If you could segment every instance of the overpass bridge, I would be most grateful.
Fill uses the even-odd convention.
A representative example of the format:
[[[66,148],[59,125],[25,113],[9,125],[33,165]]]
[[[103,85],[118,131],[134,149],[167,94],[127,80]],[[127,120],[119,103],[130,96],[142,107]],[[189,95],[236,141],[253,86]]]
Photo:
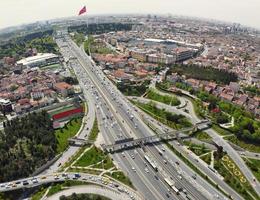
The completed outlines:
[[[90,145],[94,143],[94,142],[93,140],[89,140],[82,138],[77,137],[73,137],[73,138],[68,139],[68,142],[70,146],[84,146],[90,144]]]
[[[167,141],[182,138],[188,138],[190,135],[198,130],[203,130],[210,127],[209,126],[212,124],[208,120],[204,120],[195,124],[195,125],[189,128],[185,128],[180,130],[170,131],[166,131],[163,133],[158,134],[151,136],[136,139],[132,138],[122,139],[123,140],[118,140],[113,144],[107,145],[103,144],[102,147],[106,153],[112,153],[128,149],[138,147],[136,146],[141,146],[159,142],[163,141]],[[151,128],[156,132],[157,132],[155,128],[151,124],[147,123],[147,125]],[[187,133],[189,134],[185,135],[180,136],[180,133]]]

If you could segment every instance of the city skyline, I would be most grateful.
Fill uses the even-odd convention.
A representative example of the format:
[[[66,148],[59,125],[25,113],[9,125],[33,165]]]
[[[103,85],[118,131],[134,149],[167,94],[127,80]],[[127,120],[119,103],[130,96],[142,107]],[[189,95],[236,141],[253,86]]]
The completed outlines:
[[[254,27],[260,29],[260,22],[257,20],[260,16],[257,9],[260,8],[260,2],[256,0],[250,0],[246,2],[241,0],[236,1],[236,5],[230,0],[226,1],[220,0],[216,2],[203,0],[199,0],[195,3],[191,0],[185,0],[181,1],[173,0],[153,0],[149,1],[149,6],[146,1],[128,0],[124,0],[124,2],[117,0],[111,0],[107,3],[101,3],[101,0],[92,1],[94,0],[87,1],[83,0],[78,0],[71,2],[66,2],[66,5],[60,0],[49,1],[51,0],[42,1],[22,0],[18,2],[14,0],[12,0],[1,3],[0,25],[0,29],[12,26],[15,26],[34,22],[66,17],[77,16],[78,11],[83,5],[87,5],[87,15],[102,14],[121,14],[128,13],[149,14],[147,13],[156,14],[165,14],[180,15],[192,17],[197,17],[239,23],[243,25]]]

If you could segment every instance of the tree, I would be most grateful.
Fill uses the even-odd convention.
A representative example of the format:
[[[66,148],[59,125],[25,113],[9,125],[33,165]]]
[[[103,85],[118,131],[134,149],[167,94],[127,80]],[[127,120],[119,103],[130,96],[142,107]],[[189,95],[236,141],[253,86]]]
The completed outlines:
[[[218,160],[222,158],[223,154],[223,147],[221,146],[217,146],[217,151],[214,152],[214,156],[216,160]]]
[[[52,126],[52,122],[47,114],[44,110],[43,112],[29,114],[21,118],[16,118],[9,121],[5,124],[4,130],[5,134],[0,134],[0,164],[1,162],[0,169],[0,182],[21,178],[30,175],[36,168],[41,166],[46,163],[47,160],[52,159],[55,155],[57,145],[57,141]]]
[[[255,129],[252,122],[249,122],[246,127],[248,131],[252,134],[255,132]]]

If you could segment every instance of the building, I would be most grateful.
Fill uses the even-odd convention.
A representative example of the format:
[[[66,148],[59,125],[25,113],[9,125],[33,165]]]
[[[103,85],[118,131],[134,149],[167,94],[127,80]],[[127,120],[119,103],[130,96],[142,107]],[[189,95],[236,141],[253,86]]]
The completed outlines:
[[[3,59],[5,64],[10,65],[14,65],[15,63],[15,59],[11,57],[4,57]]]
[[[36,67],[40,67],[48,65],[56,64],[60,62],[59,60],[59,56],[51,53],[40,53],[35,56],[28,57],[20,60],[15,63],[19,66],[24,66],[30,68]]]
[[[136,59],[141,62],[146,62],[147,60],[147,52],[142,50],[130,50],[130,51],[129,53],[132,58]]]
[[[199,90],[200,88],[200,81],[199,80],[190,78],[191,79],[187,79],[186,81],[187,85],[191,86],[194,90]]]
[[[44,93],[40,91],[33,91],[35,92],[31,92],[31,94],[30,94],[32,99],[34,100],[38,100],[43,98],[44,97]]]
[[[232,91],[236,93],[240,90],[240,85],[238,83],[234,82],[230,82],[229,86]]]
[[[54,89],[64,97],[68,97],[67,96],[74,93],[74,91],[73,87],[69,84],[65,82],[60,82],[55,84],[54,85]]]
[[[230,94],[227,94],[222,92],[219,97],[223,100],[228,102],[232,102],[234,98],[234,96]]]
[[[171,64],[175,63],[176,59],[176,57],[172,55],[160,54],[150,54],[148,55],[147,56],[147,62],[151,63],[164,64]]]
[[[117,69],[119,70],[115,70],[113,73],[113,77],[114,76],[116,82],[125,82],[123,83],[128,82],[133,78],[133,76],[124,72],[125,71],[121,69]]]
[[[259,64],[255,67],[250,67],[249,70],[249,76],[248,80],[250,84],[254,84],[256,85],[260,83],[260,64]]]
[[[0,99],[0,109],[3,113],[12,112],[12,105],[10,100],[2,99]]]
[[[55,107],[52,109],[48,110],[48,113],[50,117],[53,121],[53,127],[56,128],[60,128],[62,125],[63,124],[72,119],[75,118],[82,116],[84,113],[84,108],[80,105],[70,104],[66,104],[66,105]]]
[[[193,51],[191,49],[187,48],[186,48],[180,47],[182,48],[178,48],[175,50],[176,56],[176,61],[179,62],[186,60],[190,58],[192,58],[193,54]]]

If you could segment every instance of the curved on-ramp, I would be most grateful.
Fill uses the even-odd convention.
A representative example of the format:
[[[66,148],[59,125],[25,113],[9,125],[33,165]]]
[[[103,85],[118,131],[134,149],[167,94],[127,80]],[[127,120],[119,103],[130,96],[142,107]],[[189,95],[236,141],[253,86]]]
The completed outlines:
[[[73,193],[80,194],[88,193],[89,194],[95,194],[103,196],[111,199],[112,200],[123,200],[121,199],[127,200],[131,200],[131,197],[128,195],[124,193],[111,189],[109,189],[105,187],[94,185],[87,185],[83,186],[75,186],[59,192],[45,199],[48,200],[59,200],[60,197],[64,195],[65,196],[69,196],[73,194]]]

